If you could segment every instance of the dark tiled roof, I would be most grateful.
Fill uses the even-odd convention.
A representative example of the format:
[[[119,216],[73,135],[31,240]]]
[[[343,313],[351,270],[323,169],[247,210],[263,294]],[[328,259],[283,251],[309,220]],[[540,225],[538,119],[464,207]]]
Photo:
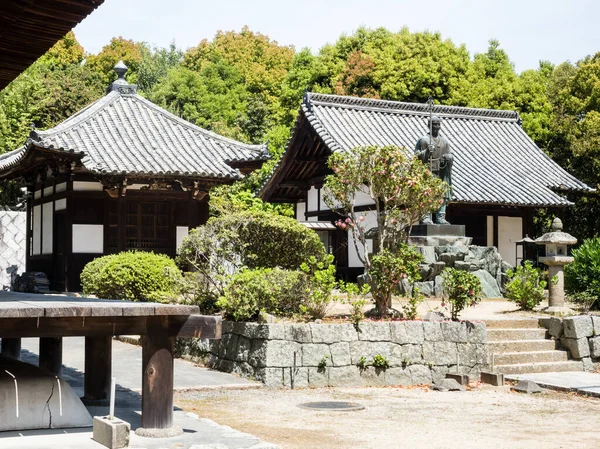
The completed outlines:
[[[454,153],[453,180],[453,201],[462,203],[539,206],[560,206],[571,204],[554,191],[592,191],[589,187],[564,170],[537,147],[521,127],[518,112],[446,106],[434,106],[433,113],[442,119],[442,133],[448,140]],[[379,145],[397,145],[413,150],[418,139],[427,132],[428,108],[426,104],[408,103],[309,93],[305,96],[302,106],[302,111],[313,129],[317,132],[330,151],[346,151],[358,146]]]
[[[134,93],[125,93],[115,90],[93,103],[55,127],[44,131],[35,131],[24,147],[0,156],[0,171],[19,163],[28,149],[33,145],[58,151],[81,153],[83,166],[92,173],[104,175],[191,177],[236,179],[240,177],[240,172],[226,163],[233,162],[263,161],[269,157],[266,145],[248,145],[216,134],[198,127],[172,114]]]

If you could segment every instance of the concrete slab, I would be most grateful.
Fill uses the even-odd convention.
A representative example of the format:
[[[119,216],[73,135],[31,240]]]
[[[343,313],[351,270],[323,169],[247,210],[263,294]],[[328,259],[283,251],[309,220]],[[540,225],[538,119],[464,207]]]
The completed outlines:
[[[197,366],[193,363],[182,360],[176,358],[174,372],[174,390],[221,388],[260,388],[262,384],[221,372]],[[112,350],[113,356],[112,375],[116,378],[117,384],[124,388],[136,391],[141,391],[142,374],[142,351],[141,347],[113,340]],[[68,337],[63,339],[63,377],[75,388],[83,388],[84,352],[84,337]],[[37,365],[37,356],[39,348],[39,338],[23,338],[22,343],[22,360]]]
[[[197,449],[207,447],[217,447],[225,449],[277,449],[279,446],[265,442],[251,435],[237,431],[227,426],[220,425],[211,420],[198,418],[196,415],[177,410],[174,417],[175,423],[183,427],[184,432],[181,436],[163,439],[143,438],[136,435],[132,431],[129,447],[136,449]],[[7,449],[107,449],[92,439],[92,429],[64,429],[60,431],[36,431],[6,432],[0,433],[0,448]],[[115,415],[122,419],[128,419],[132,421],[132,428],[140,425],[140,414],[129,410],[117,409]],[[92,413],[106,414],[106,409],[102,409],[90,407]]]
[[[506,380],[528,380],[536,383],[541,387],[564,391],[572,391],[596,397],[600,397],[600,374],[588,372],[551,372],[547,373],[524,374],[514,375],[507,375]]]

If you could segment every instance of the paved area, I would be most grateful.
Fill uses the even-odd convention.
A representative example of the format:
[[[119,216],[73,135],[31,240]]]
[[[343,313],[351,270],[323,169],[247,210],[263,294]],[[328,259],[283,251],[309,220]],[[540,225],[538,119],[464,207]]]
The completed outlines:
[[[204,368],[183,360],[175,359],[174,382],[175,390],[214,388],[243,387],[261,387],[260,383],[251,381],[229,374]],[[137,392],[141,392],[142,370],[142,352],[141,347],[113,340],[113,362],[112,371],[118,385],[124,388]],[[84,337],[68,337],[63,339],[63,377],[75,388],[83,388],[84,352]],[[22,360],[37,365],[37,358],[39,343],[39,339],[33,338],[22,339]]]
[[[596,397],[600,397],[600,373],[586,372],[552,372],[548,373],[525,374],[505,376],[510,380],[527,380],[535,382],[541,387],[565,391],[574,391],[578,393]]]
[[[132,433],[129,447],[143,449],[272,449],[278,446],[267,443],[252,435],[241,432],[176,408],[174,415],[174,422],[185,430],[182,436],[163,439],[142,438]],[[141,347],[113,340],[113,374],[117,381],[116,406],[115,415],[131,424],[133,430],[141,426],[141,394],[142,352]],[[92,440],[92,428],[66,429],[5,432],[0,432],[0,449],[99,449],[105,447]],[[187,390],[253,389],[261,387],[260,383],[254,382],[228,374],[199,367],[189,362],[177,359],[175,363],[175,389],[185,395]],[[63,376],[79,396],[83,395],[84,338],[71,337],[63,339]],[[38,339],[22,339],[22,360],[37,365]],[[108,407],[87,407],[92,416],[108,415]]]

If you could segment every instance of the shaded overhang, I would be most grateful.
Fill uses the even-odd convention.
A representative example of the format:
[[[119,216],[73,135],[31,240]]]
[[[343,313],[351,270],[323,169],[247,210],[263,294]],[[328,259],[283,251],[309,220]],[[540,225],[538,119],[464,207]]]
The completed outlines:
[[[105,0],[1,0],[0,5],[0,90],[4,88],[30,65],[51,48],[54,44],[100,5]]]

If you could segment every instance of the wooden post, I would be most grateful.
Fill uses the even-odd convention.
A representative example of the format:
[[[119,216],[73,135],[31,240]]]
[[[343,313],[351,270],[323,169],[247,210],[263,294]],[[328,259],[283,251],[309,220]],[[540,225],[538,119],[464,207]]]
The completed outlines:
[[[43,337],[39,339],[39,367],[55,375],[60,376],[62,375],[62,337]]]
[[[21,360],[21,338],[2,338],[2,342],[1,351],[2,355],[18,360]]]
[[[173,426],[173,390],[174,364],[173,359],[174,337],[169,337],[168,316],[152,316],[147,319],[147,333],[142,339],[142,358],[143,362],[142,383],[142,415],[141,420],[142,428],[149,429],[167,429]]]
[[[85,353],[84,396],[81,401],[88,404],[108,405],[110,389],[112,363],[112,336],[100,336],[96,337],[85,337]]]

